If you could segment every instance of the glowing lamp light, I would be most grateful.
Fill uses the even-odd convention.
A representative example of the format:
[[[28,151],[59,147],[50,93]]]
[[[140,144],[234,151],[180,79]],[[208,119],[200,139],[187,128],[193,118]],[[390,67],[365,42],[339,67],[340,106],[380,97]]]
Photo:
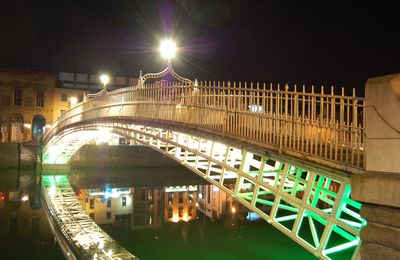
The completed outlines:
[[[78,99],[76,97],[72,97],[69,99],[71,106],[71,107],[75,105],[76,104],[77,104]]]
[[[174,214],[172,220],[173,222],[177,223],[179,220],[179,218],[177,214]]]
[[[5,201],[5,194],[4,193],[0,193],[1,194],[0,199],[0,201]]]
[[[168,60],[170,60],[175,56],[176,50],[176,44],[171,40],[165,40],[161,41],[160,47],[159,49],[162,56],[164,58]]]
[[[23,202],[28,201],[29,197],[28,195],[24,195],[23,197],[22,195],[21,201]]]
[[[104,74],[100,76],[100,80],[103,84],[105,89],[107,87],[105,86],[109,83],[110,79],[108,75]]]
[[[189,218],[187,214],[184,214],[182,220],[186,222],[188,222]]]
[[[231,211],[233,214],[236,213],[236,209],[233,205],[231,208]]]

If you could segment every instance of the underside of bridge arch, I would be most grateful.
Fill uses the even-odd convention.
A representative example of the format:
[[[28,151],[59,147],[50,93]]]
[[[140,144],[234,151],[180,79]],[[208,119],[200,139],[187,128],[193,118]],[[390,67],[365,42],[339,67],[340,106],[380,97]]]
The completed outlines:
[[[88,142],[92,142],[101,137],[106,132],[111,132],[134,140],[139,143],[146,145],[170,157],[219,188],[256,213],[318,257],[325,259],[342,259],[343,255],[356,256],[360,243],[359,234],[361,229],[366,223],[359,213],[361,204],[351,199],[351,187],[349,175],[307,163],[267,151],[241,145],[231,140],[215,136],[209,133],[201,133],[193,131],[189,131],[157,123],[149,124],[148,122],[116,120],[102,121],[87,121],[61,129],[45,144],[43,156],[43,164],[66,164],[76,150]]]

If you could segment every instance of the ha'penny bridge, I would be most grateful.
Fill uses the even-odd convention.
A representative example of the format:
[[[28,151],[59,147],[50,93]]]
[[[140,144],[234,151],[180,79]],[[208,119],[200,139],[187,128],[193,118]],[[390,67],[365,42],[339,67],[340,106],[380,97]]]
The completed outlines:
[[[337,259],[342,251],[350,251],[354,259],[360,251],[360,231],[368,222],[360,216],[361,203],[352,198],[352,176],[362,176],[366,171],[369,158],[375,157],[366,147],[366,115],[379,110],[368,110],[365,99],[354,95],[346,96],[343,91],[338,93],[332,88],[307,89],[303,87],[227,82],[201,82],[188,80],[177,75],[169,65],[165,70],[159,73],[140,75],[138,85],[109,92],[105,89],[95,94],[87,95],[83,101],[61,115],[51,126],[44,137],[42,163],[44,168],[54,169],[61,165],[67,165],[70,158],[83,144],[95,141],[103,132],[110,132],[150,147],[178,162],[228,194],[319,258],[326,259]],[[66,178],[48,176],[42,179],[48,215],[52,218],[61,240],[66,237],[65,249],[66,255],[77,254],[93,257],[108,251],[87,249],[106,245],[102,241],[108,237],[90,219],[76,201]],[[171,83],[160,81],[149,83],[152,79],[160,78],[169,73],[177,80]],[[120,259],[135,257],[114,244],[121,254]],[[62,195],[63,190],[69,194],[66,200]],[[81,228],[85,225],[89,226],[89,232]],[[74,206],[68,206],[69,199]],[[96,230],[94,237],[92,230]],[[58,194],[62,197],[53,197]]]

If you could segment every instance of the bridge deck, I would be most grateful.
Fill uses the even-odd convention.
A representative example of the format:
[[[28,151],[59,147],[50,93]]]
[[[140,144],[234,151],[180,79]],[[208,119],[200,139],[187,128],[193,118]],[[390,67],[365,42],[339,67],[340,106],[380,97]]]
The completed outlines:
[[[79,203],[66,175],[46,175],[42,177],[42,192],[49,219],[53,225],[57,228],[57,232],[61,233],[65,243],[64,253],[73,259],[138,259],[125,249],[119,245],[109,236],[87,215],[85,211]]]

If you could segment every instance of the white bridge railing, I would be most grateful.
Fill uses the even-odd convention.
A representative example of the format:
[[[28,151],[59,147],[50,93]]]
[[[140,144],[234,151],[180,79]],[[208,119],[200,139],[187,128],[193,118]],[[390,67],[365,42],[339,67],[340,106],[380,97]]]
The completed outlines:
[[[249,84],[217,82],[196,82],[194,83],[152,84],[142,85],[121,89],[111,92],[103,91],[103,94],[87,99],[61,115],[52,125],[44,139],[46,143],[57,131],[71,123],[76,123],[89,118],[93,118],[94,113],[98,117],[127,117],[159,121],[173,122],[189,127],[207,131],[265,148],[272,149],[289,155],[342,169],[364,169],[364,121],[365,100],[356,96],[354,90],[352,96],[344,96],[344,91],[338,96],[331,87],[330,93],[325,93],[323,87],[318,94],[313,87],[306,93],[304,85],[300,91],[295,85],[290,91],[288,84],[282,89],[278,84],[276,87],[257,84]]]

